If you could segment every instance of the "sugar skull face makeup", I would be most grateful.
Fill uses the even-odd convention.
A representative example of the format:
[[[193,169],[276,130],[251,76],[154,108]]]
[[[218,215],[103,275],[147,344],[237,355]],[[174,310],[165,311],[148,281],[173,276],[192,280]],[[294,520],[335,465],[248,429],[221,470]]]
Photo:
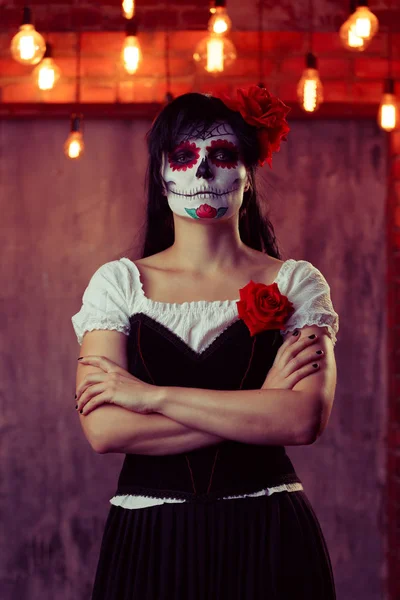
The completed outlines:
[[[238,140],[229,125],[222,123],[216,123],[206,131],[193,131],[189,133],[182,132],[174,149],[170,152],[164,154],[163,160],[162,175],[169,205],[172,211],[178,215],[194,219],[217,219],[230,216],[239,209],[242,203],[243,193],[248,187],[247,171],[240,155]]]

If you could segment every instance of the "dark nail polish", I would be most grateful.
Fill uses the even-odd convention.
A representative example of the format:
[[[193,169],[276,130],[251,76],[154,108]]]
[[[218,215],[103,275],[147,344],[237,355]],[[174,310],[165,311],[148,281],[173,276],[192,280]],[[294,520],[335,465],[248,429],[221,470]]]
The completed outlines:
[[[76,410],[78,407],[78,405],[76,405],[75,408]]]
[[[322,355],[322,351],[320,350],[316,351],[316,353],[320,355],[321,353]]]
[[[316,337],[315,334],[313,334],[309,336],[308,335],[309,339],[314,339]]]
[[[83,409],[81,409],[80,411],[81,415],[83,413]]]
[[[312,365],[315,369],[316,368],[318,367],[318,364],[316,363]]]
[[[77,361],[78,360],[79,360],[83,358],[84,357],[78,357]]]
[[[75,393],[75,398],[76,400],[77,396]]]
[[[295,336],[299,335],[299,331],[297,330],[296,329],[293,333],[293,336]]]

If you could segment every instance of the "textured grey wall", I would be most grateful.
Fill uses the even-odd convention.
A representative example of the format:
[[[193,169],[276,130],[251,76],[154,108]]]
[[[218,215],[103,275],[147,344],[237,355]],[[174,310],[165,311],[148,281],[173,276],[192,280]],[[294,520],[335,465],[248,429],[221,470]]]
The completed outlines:
[[[75,368],[79,348],[69,318],[80,309],[82,293],[92,273],[100,264],[126,253],[143,223],[144,199],[142,190],[146,158],[144,135],[150,123],[121,121],[88,121],[85,128],[86,154],[79,162],[68,161],[61,151],[68,129],[68,121],[0,121],[0,132],[1,312],[0,358],[2,459],[1,510],[6,535],[0,537],[2,600],[71,600],[87,600],[91,590],[102,533],[123,455],[96,455],[85,440],[74,409]],[[309,259],[327,278],[340,323],[336,353],[339,381],[329,427],[314,446],[288,449],[321,523],[332,558],[339,600],[382,600],[383,596],[384,561],[381,523],[384,474],[384,438],[386,386],[385,371],[385,275],[384,232],[386,157],[385,137],[373,122],[291,122],[292,132],[274,161],[274,171],[265,166],[260,179],[284,258]]]

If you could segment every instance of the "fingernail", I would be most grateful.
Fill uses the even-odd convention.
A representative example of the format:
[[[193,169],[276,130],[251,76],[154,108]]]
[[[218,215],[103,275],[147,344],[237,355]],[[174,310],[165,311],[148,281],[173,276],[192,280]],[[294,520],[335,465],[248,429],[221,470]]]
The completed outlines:
[[[76,400],[77,396],[75,393],[75,398]]]
[[[80,411],[81,415],[83,413],[83,409],[81,409]]]
[[[76,360],[80,360],[84,358],[83,357],[80,357]]]
[[[309,339],[314,339],[316,336],[317,335],[313,334],[309,336],[308,335]]]
[[[293,336],[297,336],[299,333],[298,329],[297,331],[296,329],[293,333]]]
[[[76,405],[75,408],[76,410],[78,407],[78,405]]]

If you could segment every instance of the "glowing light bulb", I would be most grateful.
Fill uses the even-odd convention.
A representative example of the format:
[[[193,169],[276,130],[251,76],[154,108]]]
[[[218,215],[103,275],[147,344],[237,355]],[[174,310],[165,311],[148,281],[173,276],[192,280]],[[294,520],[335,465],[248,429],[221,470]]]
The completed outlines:
[[[306,57],[306,67],[299,81],[297,88],[297,93],[300,105],[307,112],[315,112],[323,101],[323,89],[317,68],[317,62],[316,58],[312,53],[308,53]]]
[[[43,60],[37,65],[33,71],[33,76],[39,88],[44,91],[52,89],[59,79],[61,72],[59,68],[55,63],[52,57],[52,48],[51,44],[47,43],[46,51]]]
[[[126,35],[121,54],[121,61],[126,72],[133,75],[137,70],[142,58],[142,54],[140,45],[137,34],[137,22],[136,18],[134,18],[126,21]]]
[[[227,13],[225,6],[219,6],[214,9],[214,13],[210,18],[208,22],[208,29],[211,33],[218,34],[224,34],[231,30],[232,24],[231,20]]]
[[[142,57],[140,46],[138,41],[137,36],[127,36],[121,54],[124,67],[126,71],[130,74],[134,74],[137,70]]]
[[[122,8],[123,16],[127,19],[132,19],[135,13],[135,1],[133,0],[123,0],[122,4]]]
[[[223,39],[213,38],[215,39],[209,39],[207,43],[207,63],[206,70],[209,72],[223,72],[224,68]]]
[[[356,51],[358,52],[363,51],[368,47],[370,41],[362,38],[357,35],[356,32],[355,24],[348,19],[348,20],[344,22],[340,28],[339,33],[342,44],[347,50]]]
[[[224,71],[224,69],[232,64],[236,58],[236,50],[233,44],[228,38],[214,34],[211,34],[199,42],[193,55],[194,60],[201,65],[208,72],[215,75]]]
[[[377,17],[369,10],[367,6],[358,6],[356,10],[349,19],[351,26],[354,26],[354,32],[356,36],[368,41],[372,39],[377,32],[379,27],[379,23]]]
[[[10,50],[11,50],[12,57],[18,62],[31,65],[39,63],[42,59],[46,49],[45,39],[37,32],[32,24],[27,23],[21,25],[17,34],[12,38]]]
[[[394,79],[386,79],[385,84],[384,93],[379,108],[377,121],[380,127],[388,132],[392,131],[399,126],[399,103],[394,93]]]
[[[75,159],[80,157],[84,151],[84,146],[83,135],[81,129],[81,117],[77,116],[72,116],[71,121],[71,130],[69,135],[64,145],[64,151],[66,156],[71,159]]]

